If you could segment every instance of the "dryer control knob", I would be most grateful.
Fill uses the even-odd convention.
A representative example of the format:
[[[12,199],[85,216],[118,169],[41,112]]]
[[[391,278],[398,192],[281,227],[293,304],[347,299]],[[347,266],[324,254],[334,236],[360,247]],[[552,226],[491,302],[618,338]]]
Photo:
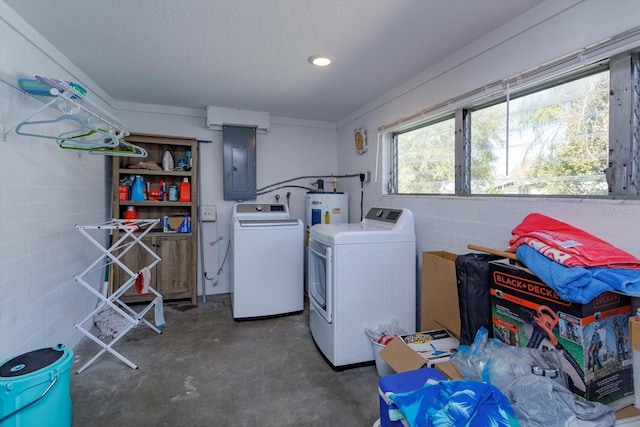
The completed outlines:
[[[262,211],[263,210],[263,206],[261,205],[256,205],[255,209],[258,211]]]

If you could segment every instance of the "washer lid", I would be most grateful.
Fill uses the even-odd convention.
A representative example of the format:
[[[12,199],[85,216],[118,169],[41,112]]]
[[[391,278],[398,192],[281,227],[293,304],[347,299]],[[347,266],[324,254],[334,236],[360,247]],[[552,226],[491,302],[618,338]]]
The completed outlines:
[[[374,207],[370,209],[365,218],[359,223],[337,224],[316,224],[311,227],[310,234],[313,239],[327,245],[376,243],[391,242],[415,242],[415,232],[412,212],[407,209],[383,208]]]
[[[327,245],[356,244],[367,244],[389,242],[415,242],[415,235],[400,231],[392,231],[387,228],[359,223],[357,224],[351,223],[349,224],[317,224],[311,227],[310,235],[314,240],[319,241]]]
[[[273,227],[294,226],[298,226],[301,220],[295,219],[238,219],[239,227]]]
[[[45,348],[26,353],[9,360],[0,366],[0,378],[7,378],[20,376],[29,374],[51,365],[58,361],[63,355],[65,352],[55,348]]]

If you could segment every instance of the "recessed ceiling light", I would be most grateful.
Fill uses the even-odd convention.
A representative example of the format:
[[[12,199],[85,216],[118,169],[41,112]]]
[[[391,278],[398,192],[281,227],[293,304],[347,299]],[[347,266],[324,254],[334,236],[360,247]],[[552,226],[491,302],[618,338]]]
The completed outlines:
[[[314,65],[321,67],[327,66],[328,65],[332,63],[333,59],[331,56],[327,55],[314,55],[310,57],[309,56],[308,61]]]

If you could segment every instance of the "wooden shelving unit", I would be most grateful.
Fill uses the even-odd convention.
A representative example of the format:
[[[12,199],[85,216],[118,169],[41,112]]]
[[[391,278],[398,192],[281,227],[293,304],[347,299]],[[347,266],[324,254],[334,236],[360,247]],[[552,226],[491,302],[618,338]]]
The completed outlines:
[[[166,300],[191,299],[191,304],[196,305],[197,295],[197,261],[198,211],[198,144],[194,138],[144,134],[130,134],[125,140],[145,149],[148,154],[148,158],[113,157],[112,194],[113,215],[117,218],[124,219],[126,210],[131,206],[135,208],[140,219],[160,219],[159,226],[148,233],[142,240],[163,259],[152,271],[152,285]],[[184,178],[188,178],[190,185],[190,202],[163,201],[149,200],[142,201],[120,200],[119,186],[121,181],[136,175],[140,176],[154,188],[163,180],[168,190],[170,184],[174,183],[179,187]],[[168,171],[130,168],[142,161],[156,163],[162,169],[162,157],[167,150],[171,151],[176,167],[179,159],[187,159],[187,150],[191,153],[192,165],[190,170]],[[164,216],[191,217],[191,233],[164,233],[162,227]],[[123,255],[123,262],[136,271],[149,263],[148,252],[132,250]],[[139,295],[132,289],[124,293],[122,300],[129,302],[139,302],[148,301],[149,296]],[[111,272],[113,292],[118,283],[122,283],[125,272],[116,266]]]

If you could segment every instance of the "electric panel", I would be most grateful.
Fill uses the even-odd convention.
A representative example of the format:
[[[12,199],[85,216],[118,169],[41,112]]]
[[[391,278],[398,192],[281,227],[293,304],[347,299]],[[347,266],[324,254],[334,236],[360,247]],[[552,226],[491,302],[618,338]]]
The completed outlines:
[[[240,201],[256,199],[256,127],[223,126],[223,169],[224,199]]]

